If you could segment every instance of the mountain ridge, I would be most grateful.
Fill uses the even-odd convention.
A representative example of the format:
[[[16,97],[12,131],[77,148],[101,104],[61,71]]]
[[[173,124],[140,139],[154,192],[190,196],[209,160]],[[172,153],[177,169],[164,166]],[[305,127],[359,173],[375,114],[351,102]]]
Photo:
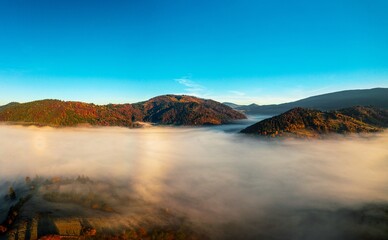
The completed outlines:
[[[342,108],[357,106],[373,106],[384,109],[388,109],[388,88],[373,88],[369,89],[362,89],[346,90],[340,91],[317,95],[286,103],[279,104],[261,105],[254,104],[238,106],[234,109],[242,111],[247,114],[271,114],[273,115],[282,113],[296,107],[311,108],[324,111],[341,109]]]
[[[87,124],[101,126],[114,126],[137,127],[139,126],[138,122],[144,121],[159,124],[184,125],[215,125],[227,123],[236,119],[244,119],[245,115],[227,106],[212,100],[199,98],[185,95],[174,95],[170,94],[155,97],[143,102],[135,103],[98,105],[91,103],[87,103],[76,101],[64,101],[53,99],[48,99],[40,100],[24,103],[14,103],[5,105],[0,108],[0,121],[6,122],[56,126],[75,126],[79,124]]]

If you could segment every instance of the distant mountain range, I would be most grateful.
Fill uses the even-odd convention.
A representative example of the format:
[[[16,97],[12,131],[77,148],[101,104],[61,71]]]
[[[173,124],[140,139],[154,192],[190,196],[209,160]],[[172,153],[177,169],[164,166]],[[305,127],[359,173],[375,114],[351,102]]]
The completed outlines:
[[[375,89],[357,90],[349,90],[314,96],[299,100],[298,101],[280,104],[264,105],[250,104],[252,105],[239,105],[231,103],[223,103],[235,109],[243,112],[247,114],[254,114],[273,115],[282,113],[294,108],[299,107],[316,109],[321,111],[334,110],[356,106],[372,106],[384,109],[388,109],[388,88],[373,88]]]
[[[261,121],[246,128],[241,131],[243,133],[254,134],[274,137],[279,136],[315,137],[322,134],[333,133],[354,133],[377,132],[388,126],[388,110],[371,107],[364,107],[358,106],[334,111],[329,111],[327,112],[313,109],[309,109],[297,107],[277,116]]]
[[[266,105],[260,106],[255,104],[244,106],[231,103],[222,104],[213,100],[184,95],[164,95],[155,97],[143,102],[131,104],[119,104],[97,105],[90,103],[54,100],[42,100],[25,103],[19,103],[13,102],[0,107],[0,121],[21,124],[27,124],[57,126],[76,126],[80,124],[87,124],[99,126],[114,126],[137,127],[144,122],[169,125],[216,125],[228,123],[234,120],[247,118],[243,113],[272,115],[282,113],[281,115],[261,121],[241,131],[245,133],[255,133],[263,135],[285,135],[289,134],[304,135],[310,135],[333,132],[339,133],[344,132],[372,132],[388,126],[388,88],[377,88],[366,90],[351,90],[331,93],[310,97],[293,102],[276,105]]]
[[[214,125],[227,123],[233,120],[246,118],[244,114],[218,102],[212,100],[204,99],[183,95],[162,95],[143,102],[132,104],[118,104],[98,105],[80,102],[53,100],[42,100],[25,103],[11,103],[0,107],[0,121],[24,124],[59,126],[75,126],[79,124],[87,124],[101,126],[116,126],[135,127],[139,125],[139,122],[149,122],[159,124],[186,125]]]

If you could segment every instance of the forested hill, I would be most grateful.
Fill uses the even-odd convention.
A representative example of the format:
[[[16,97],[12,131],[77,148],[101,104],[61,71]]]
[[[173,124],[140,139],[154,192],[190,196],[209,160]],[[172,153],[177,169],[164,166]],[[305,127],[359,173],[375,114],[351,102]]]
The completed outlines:
[[[168,95],[161,96],[158,96],[140,104],[140,107],[137,103],[134,106],[142,110],[144,117],[144,121],[166,124],[191,125],[207,125],[205,124],[215,125],[227,123],[235,119],[242,119],[246,118],[245,115],[225,105],[210,99],[202,99],[190,96]]]
[[[327,112],[313,109],[299,108],[295,108],[277,116],[261,121],[250,126],[241,131],[243,133],[277,137],[275,136],[291,136],[316,137],[323,134],[334,133],[352,133],[377,132],[388,126],[388,110],[380,109],[372,107],[362,107],[358,106],[335,111],[329,111]]]
[[[190,96],[180,95],[165,95],[153,98],[147,101],[133,104],[119,104],[97,105],[89,103],[69,101],[51,100],[42,100],[25,103],[13,103],[0,107],[0,121],[16,123],[41,125],[60,126],[75,126],[79,124],[87,124],[101,126],[115,126],[136,127],[138,122],[148,122],[160,124],[187,125],[196,125],[219,124],[227,123],[233,120],[245,118],[245,115],[227,106],[212,100],[202,99]]]

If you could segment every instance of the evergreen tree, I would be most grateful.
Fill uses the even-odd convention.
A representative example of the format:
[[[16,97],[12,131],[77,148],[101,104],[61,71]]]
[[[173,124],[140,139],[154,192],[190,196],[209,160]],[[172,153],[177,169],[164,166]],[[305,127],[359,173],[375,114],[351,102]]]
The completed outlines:
[[[16,193],[12,187],[10,187],[9,190],[9,196],[11,200],[15,200],[16,198]]]

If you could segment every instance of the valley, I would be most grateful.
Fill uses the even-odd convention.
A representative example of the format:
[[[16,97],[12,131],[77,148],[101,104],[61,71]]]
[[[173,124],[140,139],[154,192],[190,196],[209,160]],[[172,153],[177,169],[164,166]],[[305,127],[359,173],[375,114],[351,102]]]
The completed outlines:
[[[0,164],[8,168],[0,168],[0,224],[7,229],[0,237],[5,239],[78,239],[246,239],[269,238],[282,239],[286,237],[314,239],[380,239],[388,236],[380,227],[387,222],[386,209],[388,198],[385,190],[388,180],[386,175],[387,133],[383,131],[368,135],[345,135],[324,139],[304,139],[280,138],[275,141],[236,133],[232,125],[194,128],[161,126],[132,129],[116,127],[86,128],[62,128],[1,125],[0,130],[1,140]],[[18,211],[10,224],[7,219],[11,208]],[[258,118],[241,123],[246,126]]]

